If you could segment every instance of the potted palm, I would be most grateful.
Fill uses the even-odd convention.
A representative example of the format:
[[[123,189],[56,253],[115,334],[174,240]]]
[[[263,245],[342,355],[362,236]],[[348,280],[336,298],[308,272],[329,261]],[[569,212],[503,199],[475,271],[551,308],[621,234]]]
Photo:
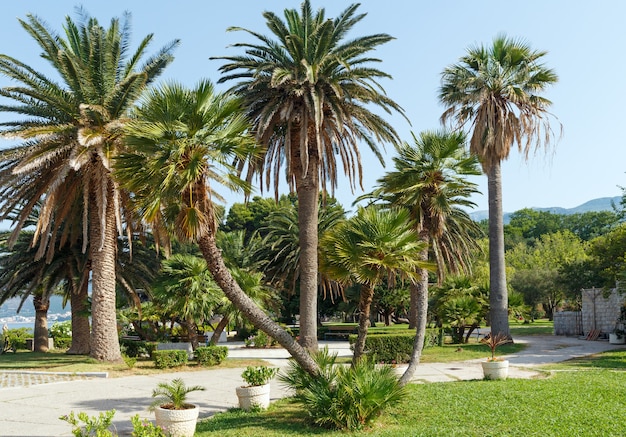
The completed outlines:
[[[249,411],[253,409],[264,409],[268,407],[270,402],[270,387],[269,382],[276,374],[279,369],[262,366],[255,367],[249,366],[242,372],[242,377],[247,385],[236,388],[236,392],[239,402],[239,407],[244,410]]]
[[[497,347],[501,345],[509,342],[509,338],[505,335],[501,334],[496,335],[489,335],[483,338],[480,342],[487,345],[490,349],[491,353],[491,357],[487,359],[487,361],[481,363],[485,380],[486,379],[494,380],[497,379],[506,379],[508,376],[508,372],[509,364],[508,360],[496,357],[495,354]]]
[[[167,435],[174,437],[191,437],[194,435],[199,412],[199,406],[187,402],[187,396],[190,392],[204,390],[206,389],[201,386],[195,386],[187,387],[182,379],[178,378],[168,383],[165,382],[159,383],[152,393],[152,397],[156,399],[151,403],[150,409],[155,412],[156,424],[164,429]]]

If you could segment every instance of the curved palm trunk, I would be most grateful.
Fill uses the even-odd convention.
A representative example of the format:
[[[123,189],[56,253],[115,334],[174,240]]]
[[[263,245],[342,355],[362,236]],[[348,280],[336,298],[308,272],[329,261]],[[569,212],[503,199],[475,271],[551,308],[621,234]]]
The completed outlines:
[[[210,340],[210,345],[213,346],[217,345],[222,332],[224,331],[230,320],[228,316],[223,316],[222,318],[216,327]]]
[[[400,379],[399,383],[403,386],[407,384],[412,378],[420,361],[425,339],[425,335],[427,323],[428,305],[428,283],[429,275],[426,269],[420,268],[418,270],[420,278],[419,282],[411,284],[410,290],[411,294],[411,306],[414,303],[416,310],[416,316],[415,325],[416,335],[414,340],[412,352],[408,367]],[[425,263],[428,259],[428,246],[420,252],[419,260]],[[428,244],[429,240],[429,236],[422,231],[421,240]]]
[[[372,303],[374,293],[374,289],[369,285],[362,285],[359,302],[359,320],[358,335],[354,347],[353,363],[356,363],[364,353],[365,346],[365,342],[370,322],[371,303]]]
[[[88,280],[84,276],[77,290],[72,290],[70,295],[71,315],[72,337],[71,347],[66,354],[79,355],[85,355],[90,353],[90,324],[87,305],[88,301]],[[82,275],[89,276],[89,268],[86,267]]]
[[[317,332],[318,266],[318,219],[319,197],[319,173],[317,156],[310,156],[307,175],[302,175],[302,170],[299,158],[297,159],[296,186],[298,201],[299,240],[300,250],[300,273],[299,277],[300,293],[300,323],[299,340],[301,345],[310,351],[314,352],[318,351]]]
[[[487,173],[488,183],[489,229],[489,253],[490,275],[490,319],[492,335],[502,334],[510,338],[508,315],[508,297],[506,281],[502,201],[501,162],[496,162]]]
[[[113,197],[114,187],[110,179],[102,183],[107,183],[104,240],[101,248],[100,245],[101,240],[100,229],[101,223],[95,206],[90,209],[90,248],[92,264],[92,320],[91,343],[90,356],[100,361],[115,362],[121,362],[122,358],[119,343],[116,319],[116,296],[115,269],[117,245],[116,222]]]
[[[283,329],[262,311],[247,294],[243,292],[226,267],[217,246],[213,235],[204,235],[198,239],[198,244],[213,278],[223,291],[226,296],[239,311],[248,318],[253,325],[273,338],[290,353],[296,362],[308,373],[316,376],[319,372],[319,368],[308,352],[295,341],[292,336]]]
[[[49,308],[49,298],[35,295],[33,301],[35,312],[34,337],[33,348],[34,352],[48,352],[49,349],[48,344],[48,339],[49,337],[48,332],[47,315]]]

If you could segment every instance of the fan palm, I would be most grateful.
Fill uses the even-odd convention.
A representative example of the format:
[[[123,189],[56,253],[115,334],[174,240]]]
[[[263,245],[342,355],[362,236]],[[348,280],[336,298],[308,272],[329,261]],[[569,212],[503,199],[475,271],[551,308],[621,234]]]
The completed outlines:
[[[219,81],[239,80],[231,89],[242,97],[257,139],[266,147],[265,152],[250,168],[248,175],[258,174],[262,185],[269,187],[272,178],[277,197],[280,169],[285,163],[287,181],[291,192],[297,192],[300,254],[300,343],[311,350],[317,350],[318,237],[317,222],[320,187],[324,193],[329,183],[332,193],[337,185],[337,155],[352,188],[361,183],[361,163],[358,145],[362,141],[383,161],[377,145],[382,142],[399,143],[396,132],[384,119],[370,110],[374,106],[389,112],[402,109],[386,96],[378,81],[390,75],[369,66],[379,60],[371,57],[370,52],[393,38],[386,34],[376,34],[347,40],[346,35],[366,14],[357,14],[358,4],[349,5],[336,19],[326,19],[324,8],[313,13],[309,0],[304,0],[300,10],[286,9],[283,20],[271,12],[263,12],[266,23],[273,35],[269,37],[247,29],[233,27],[228,30],[244,31],[256,39],[258,43],[238,43],[233,46],[245,49],[245,55],[215,58],[227,61],[220,69],[225,75]]]
[[[119,207],[127,198],[117,188],[111,174],[111,160],[123,146],[121,128],[129,110],[145,87],[155,79],[172,60],[171,52],[178,42],[171,42],[142,65],[138,65],[152,38],[152,34],[143,39],[134,53],[129,52],[130,27],[127,14],[122,22],[116,18],[112,19],[109,28],[102,27],[95,19],[82,12],[80,23],[66,17],[63,37],[47,27],[43,21],[32,15],[20,21],[23,27],[37,42],[43,51],[42,56],[61,78],[59,82],[45,76],[33,68],[10,56],[0,54],[0,73],[19,83],[0,89],[0,95],[14,101],[16,105],[0,105],[0,111],[13,113],[25,117],[2,123],[2,135],[21,138],[24,142],[1,152],[0,160],[0,219],[4,219],[18,206],[24,205],[15,223],[11,244],[15,242],[26,219],[38,201],[43,202],[34,237],[34,244],[39,243],[39,257],[47,250],[49,259],[57,238],[63,241],[83,232],[83,250],[90,249],[93,288],[91,354],[96,359],[107,361],[121,361],[115,317],[115,266],[117,230],[121,227],[123,210]]]
[[[387,279],[389,286],[393,287],[397,275],[415,281],[418,267],[425,267],[425,262],[419,260],[419,254],[426,247],[426,243],[420,241],[411,224],[407,210],[387,210],[371,207],[369,208],[360,208],[355,216],[341,223],[325,234],[321,241],[321,270],[330,277],[344,285],[359,284],[361,288],[359,300],[359,323],[357,340],[354,346],[354,362],[358,361],[364,352],[365,339],[370,321],[370,310],[375,287]]]
[[[164,228],[184,241],[197,243],[213,278],[236,308],[242,312],[255,326],[274,338],[282,345],[309,371],[316,374],[317,368],[305,350],[299,347],[292,337],[255,305],[252,299],[243,292],[225,265],[216,241],[217,222],[214,201],[219,198],[213,186],[248,189],[245,183],[234,175],[233,161],[244,161],[254,156],[257,146],[248,134],[249,124],[242,114],[240,101],[227,95],[216,93],[210,81],[203,81],[191,90],[176,84],[166,84],[150,91],[136,114],[137,118],[126,126],[126,141],[134,152],[120,155],[116,163],[116,174],[121,184],[133,193],[136,208],[143,220],[151,224],[154,230]]]
[[[424,262],[429,260],[429,245],[432,261],[436,263],[439,282],[443,279],[446,271],[468,270],[472,252],[478,250],[475,238],[481,230],[464,209],[475,205],[469,199],[471,195],[477,193],[476,184],[469,182],[466,177],[480,174],[477,158],[471,156],[464,150],[465,136],[462,132],[424,132],[417,136],[413,135],[413,144],[403,143],[398,149],[398,154],[393,160],[395,169],[387,173],[377,181],[378,186],[373,193],[360,197],[381,200],[396,207],[406,208],[409,212],[421,241],[426,243],[418,258]],[[408,382],[419,361],[425,334],[428,305],[428,271],[424,268],[418,268],[419,280],[411,285],[411,300],[410,323],[412,328],[416,328],[416,341],[406,377]]]
[[[471,129],[470,152],[479,158],[488,181],[490,282],[490,317],[492,333],[510,336],[508,318],[508,298],[505,268],[502,199],[501,161],[507,159],[513,145],[517,144],[518,149],[526,159],[532,150],[549,146],[554,136],[550,126],[549,100],[540,95],[548,86],[557,82],[558,78],[555,72],[541,63],[546,51],[534,51],[526,42],[498,35],[490,46],[479,46],[470,48],[457,64],[447,67],[442,74],[442,84],[439,91],[439,99],[447,108],[442,117],[443,122],[451,120],[459,127],[467,126]]]

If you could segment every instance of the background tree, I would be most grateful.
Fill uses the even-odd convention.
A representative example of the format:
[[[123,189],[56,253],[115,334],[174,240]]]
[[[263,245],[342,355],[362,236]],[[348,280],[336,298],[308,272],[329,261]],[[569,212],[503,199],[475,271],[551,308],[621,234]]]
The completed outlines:
[[[394,287],[396,276],[410,280],[417,280],[417,267],[423,267],[424,262],[418,256],[427,243],[421,242],[413,229],[408,211],[400,209],[396,210],[384,210],[374,207],[359,209],[356,215],[336,226],[321,239],[321,270],[330,277],[345,285],[360,284],[358,336],[354,346],[353,364],[364,354],[365,340],[370,322],[370,310],[375,288],[386,279],[389,286]]]
[[[116,163],[116,174],[123,186],[133,193],[134,207],[144,221],[152,226],[166,231],[163,237],[174,235],[182,241],[197,244],[215,281],[235,307],[257,327],[278,341],[306,371],[316,375],[318,367],[307,352],[297,344],[291,336],[276,323],[247,296],[230,273],[216,244],[217,220],[215,213],[214,199],[219,200],[220,196],[214,190],[215,186],[249,190],[249,186],[236,176],[236,169],[231,165],[235,161],[244,162],[253,157],[257,150],[255,142],[248,135],[249,125],[241,110],[241,102],[229,95],[216,93],[210,81],[202,81],[192,89],[176,84],[166,84],[149,91],[136,113],[137,118],[126,126],[126,141],[133,152],[118,156]]]
[[[479,158],[488,180],[490,283],[490,321],[493,335],[501,334],[509,336],[507,287],[505,266],[502,198],[501,161],[507,158],[514,143],[526,159],[531,150],[551,144],[552,136],[547,109],[552,103],[540,94],[558,80],[556,73],[541,63],[546,52],[532,50],[526,42],[498,35],[490,46],[471,47],[458,63],[445,68],[442,74],[442,84],[439,91],[439,99],[447,108],[441,117],[443,122],[452,121],[460,128],[466,126],[471,130],[470,151]]]
[[[77,23],[67,16],[64,28],[65,37],[60,36],[32,14],[20,22],[42,49],[42,56],[59,76],[60,83],[10,56],[0,54],[0,73],[17,82],[16,86],[0,88],[0,95],[15,103],[0,105],[0,110],[24,117],[2,123],[1,135],[21,138],[23,142],[0,153],[0,219],[5,219],[20,205],[21,211],[13,225],[13,235],[8,244],[14,244],[33,207],[40,201],[42,205],[34,236],[41,249],[37,256],[54,249],[57,238],[64,242],[73,233],[83,232],[83,251],[89,247],[92,273],[92,313],[91,356],[102,361],[121,361],[116,322],[115,287],[115,266],[117,229],[122,220],[120,206],[126,198],[117,189],[111,174],[111,159],[122,147],[121,128],[128,111],[143,90],[173,59],[171,53],[178,41],[168,44],[143,65],[139,66],[153,35],[143,39],[134,53],[129,52],[130,42],[129,14],[125,15],[124,20],[112,19],[109,28],[105,28],[81,10],[81,20]],[[82,217],[81,228],[75,229],[76,217]],[[63,224],[66,233],[58,233]]]
[[[377,34],[349,39],[345,37],[366,14],[357,14],[358,4],[349,5],[336,19],[326,19],[324,8],[313,13],[309,0],[304,0],[299,11],[290,8],[284,11],[284,21],[270,11],[263,14],[273,37],[268,37],[250,30],[237,27],[228,29],[246,32],[256,39],[257,43],[238,43],[233,46],[245,49],[245,55],[215,58],[227,61],[219,70],[225,74],[219,81],[239,80],[231,89],[243,98],[257,140],[266,147],[264,155],[253,162],[249,174],[258,173],[262,187],[266,183],[269,189],[272,174],[277,198],[280,168],[285,163],[287,180],[290,190],[297,193],[300,252],[300,343],[307,348],[317,351],[318,238],[317,222],[320,185],[324,193],[328,183],[332,192],[337,184],[337,162],[334,156],[339,156],[352,188],[361,181],[360,143],[366,143],[382,162],[378,144],[386,142],[398,143],[397,134],[391,125],[369,108],[377,107],[387,112],[402,109],[384,94],[378,80],[390,76],[370,65],[380,61],[370,56],[373,50],[392,39],[388,34]]]
[[[428,287],[429,275],[426,266],[429,260],[436,264],[439,284],[448,272],[468,272],[471,266],[470,259],[479,248],[475,240],[480,234],[480,229],[463,208],[473,207],[474,203],[470,199],[471,195],[477,193],[476,185],[468,180],[468,176],[479,175],[478,160],[465,151],[465,135],[461,132],[424,132],[417,136],[413,135],[413,144],[404,143],[398,149],[398,156],[394,157],[394,170],[387,173],[377,181],[378,185],[374,192],[361,198],[380,199],[386,204],[407,209],[420,239],[424,244],[419,257],[423,267],[418,267],[419,280],[411,284],[410,327],[417,329],[412,358],[403,380],[406,384],[412,376],[419,361],[425,338],[428,308]]]

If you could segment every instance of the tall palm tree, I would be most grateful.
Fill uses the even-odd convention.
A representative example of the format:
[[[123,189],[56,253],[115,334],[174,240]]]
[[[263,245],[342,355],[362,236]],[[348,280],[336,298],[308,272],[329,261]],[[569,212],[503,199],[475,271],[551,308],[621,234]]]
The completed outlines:
[[[419,241],[418,235],[414,232],[407,210],[385,210],[374,207],[360,208],[355,216],[332,229],[321,239],[321,269],[330,277],[345,285],[359,284],[361,288],[359,300],[359,323],[357,340],[354,346],[354,363],[364,354],[365,340],[370,322],[370,310],[375,288],[387,279],[389,286],[393,286],[397,276],[412,280],[416,279],[417,270],[425,264],[419,260],[419,254],[426,247],[425,243]]]
[[[472,252],[479,250],[475,238],[480,232],[480,228],[463,208],[474,207],[469,197],[477,192],[476,184],[466,180],[468,176],[480,174],[477,160],[465,151],[465,136],[462,132],[428,131],[417,136],[413,134],[413,144],[403,143],[398,149],[398,153],[394,160],[394,170],[387,173],[377,181],[378,187],[370,194],[360,197],[381,200],[390,205],[408,209],[416,230],[424,246],[418,258],[423,262],[431,261],[437,264],[438,282],[442,281],[447,271],[457,272],[469,269]],[[428,287],[429,275],[427,268],[418,268],[418,280],[410,285],[410,327],[417,329],[412,358],[405,377],[408,383],[420,359],[425,334],[428,308]]]
[[[450,121],[460,128],[467,126],[471,130],[470,151],[479,158],[488,181],[489,226],[490,302],[490,318],[492,333],[510,336],[508,318],[508,298],[505,269],[502,197],[501,161],[508,158],[511,148],[515,143],[524,157],[528,158],[530,152],[543,146],[548,147],[554,138],[550,125],[549,100],[540,95],[547,87],[557,82],[558,78],[555,72],[541,63],[547,52],[533,50],[526,42],[500,35],[493,40],[492,46],[478,46],[470,48],[458,63],[445,68],[442,74],[442,84],[439,91],[439,99],[447,108],[441,117],[443,122]]]
[[[126,126],[126,140],[133,153],[123,154],[116,159],[116,174],[122,185],[132,192],[136,209],[144,220],[155,229],[164,228],[182,240],[197,243],[213,278],[236,308],[242,312],[255,326],[274,338],[289,351],[303,368],[315,374],[319,369],[307,352],[296,343],[290,335],[254,304],[253,300],[242,290],[227,268],[216,243],[217,222],[214,199],[221,199],[214,188],[218,186],[249,189],[247,185],[236,176],[232,163],[237,160],[244,161],[253,157],[257,149],[256,143],[248,134],[249,124],[241,110],[241,102],[231,96],[217,93],[210,81],[203,81],[191,90],[176,84],[166,84],[150,91],[136,113],[136,119]]]
[[[277,197],[280,169],[285,163],[287,181],[291,191],[297,193],[300,249],[300,343],[311,350],[317,350],[318,237],[317,222],[320,187],[325,194],[328,184],[332,193],[337,185],[337,155],[352,188],[361,183],[362,171],[358,143],[365,142],[382,162],[378,144],[385,142],[398,143],[398,137],[392,126],[369,109],[377,107],[387,112],[402,109],[386,95],[377,80],[391,76],[370,66],[378,61],[369,53],[393,38],[386,34],[376,34],[347,40],[346,35],[366,14],[357,14],[358,4],[351,5],[335,19],[326,19],[324,8],[313,13],[309,0],[304,0],[300,10],[286,9],[284,21],[270,11],[263,14],[272,37],[234,26],[228,30],[243,31],[257,39],[258,43],[238,43],[233,46],[245,49],[245,55],[215,58],[227,61],[220,69],[224,74],[219,82],[239,80],[231,89],[243,98],[257,140],[266,147],[265,152],[251,167],[248,176],[258,173],[261,185],[269,186],[272,178]]]
[[[18,205],[25,204],[15,223],[11,244],[15,241],[32,208],[41,200],[42,207],[34,237],[34,244],[40,244],[39,256],[54,247],[56,239],[65,240],[71,233],[83,232],[83,251],[89,247],[92,275],[92,313],[91,356],[102,361],[121,361],[116,324],[115,301],[115,268],[117,231],[121,229],[123,211],[120,207],[128,197],[119,191],[111,173],[111,160],[123,146],[121,128],[129,110],[145,87],[154,80],[173,59],[171,53],[178,41],[170,43],[139,66],[153,35],[145,36],[134,53],[129,52],[130,38],[129,14],[125,15],[123,21],[113,18],[108,29],[82,11],[81,20],[77,23],[67,16],[64,28],[65,37],[57,34],[38,18],[32,15],[19,22],[43,50],[42,56],[58,74],[59,81],[47,77],[31,67],[10,56],[0,54],[0,73],[19,83],[0,89],[0,95],[14,101],[16,105],[0,105],[0,111],[13,113],[25,117],[2,123],[1,135],[21,138],[23,142],[0,153],[0,219],[5,219]],[[58,235],[62,225],[65,233]]]

